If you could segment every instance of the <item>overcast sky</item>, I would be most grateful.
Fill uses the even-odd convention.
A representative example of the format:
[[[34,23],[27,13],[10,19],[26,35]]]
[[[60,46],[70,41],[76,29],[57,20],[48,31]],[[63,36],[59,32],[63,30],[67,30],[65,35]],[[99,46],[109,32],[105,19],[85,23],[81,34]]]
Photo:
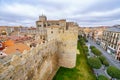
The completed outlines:
[[[81,26],[92,26],[111,25],[120,24],[120,0],[0,0],[0,25],[10,25],[8,26],[15,25],[31,26],[35,26],[35,21],[38,20],[38,16],[42,14],[46,15],[48,18],[49,19],[62,19],[64,18],[68,20],[66,21],[72,21],[76,22]]]

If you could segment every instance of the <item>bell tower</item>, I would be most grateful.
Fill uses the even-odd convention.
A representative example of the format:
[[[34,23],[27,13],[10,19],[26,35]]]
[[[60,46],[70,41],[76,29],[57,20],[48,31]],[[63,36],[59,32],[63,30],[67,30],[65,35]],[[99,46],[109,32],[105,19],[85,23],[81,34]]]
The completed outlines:
[[[47,21],[47,17],[46,16],[42,14],[43,15],[39,16],[39,21]]]
[[[47,26],[47,17],[46,16],[42,14],[43,15],[39,16],[39,20],[35,22],[37,23],[36,24],[37,28],[43,28]]]

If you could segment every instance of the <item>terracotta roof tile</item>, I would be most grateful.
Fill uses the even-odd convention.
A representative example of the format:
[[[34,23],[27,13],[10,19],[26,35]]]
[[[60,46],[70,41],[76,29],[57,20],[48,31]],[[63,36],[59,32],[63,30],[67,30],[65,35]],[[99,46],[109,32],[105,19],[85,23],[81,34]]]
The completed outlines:
[[[25,50],[30,50],[30,47],[22,43],[16,43],[14,46],[10,46],[6,47],[3,51],[7,54],[13,54],[11,53],[21,52],[21,53]]]

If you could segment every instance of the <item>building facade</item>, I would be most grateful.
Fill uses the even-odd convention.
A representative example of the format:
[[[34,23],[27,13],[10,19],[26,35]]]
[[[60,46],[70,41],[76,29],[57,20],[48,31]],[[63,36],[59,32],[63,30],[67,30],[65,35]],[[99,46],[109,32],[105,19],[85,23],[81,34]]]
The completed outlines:
[[[118,45],[117,52],[115,56],[115,60],[116,59],[120,61],[120,42],[119,40]]]
[[[119,28],[111,27],[113,28],[109,28],[103,32],[103,35],[101,45],[107,52],[111,54],[115,57],[116,55],[117,49],[118,51],[119,46],[118,42],[120,41],[120,29]]]

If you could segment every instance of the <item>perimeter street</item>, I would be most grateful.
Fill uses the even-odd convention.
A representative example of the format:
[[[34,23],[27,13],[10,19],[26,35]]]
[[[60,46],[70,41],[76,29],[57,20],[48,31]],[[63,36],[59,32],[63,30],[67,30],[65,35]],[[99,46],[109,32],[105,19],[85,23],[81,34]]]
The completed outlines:
[[[89,44],[93,46],[94,46],[100,50],[105,57],[106,57],[110,64],[111,65],[115,66],[120,69],[120,62],[114,59],[114,57],[105,51],[101,46],[96,44],[96,43],[89,39],[88,40],[88,44]]]
[[[110,80],[110,76],[106,73],[105,69],[106,71],[105,66],[103,66],[99,69],[93,69],[95,74],[96,74],[96,76],[100,75],[104,75],[108,77]],[[94,57],[95,55],[91,52],[90,45],[89,43],[86,43],[87,47],[88,45],[89,53],[90,57]]]

